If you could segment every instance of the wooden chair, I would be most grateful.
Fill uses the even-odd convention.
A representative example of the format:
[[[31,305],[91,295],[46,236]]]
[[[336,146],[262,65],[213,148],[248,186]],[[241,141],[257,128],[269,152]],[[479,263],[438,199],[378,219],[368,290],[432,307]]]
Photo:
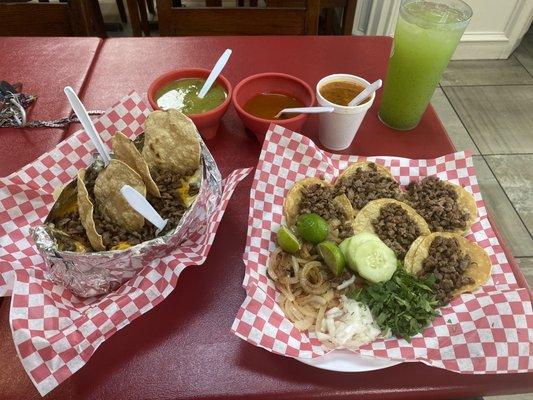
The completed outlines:
[[[299,6],[293,8],[285,7],[269,7],[265,8],[247,7],[237,7],[231,8],[221,7],[223,1],[217,0],[205,0],[206,8],[174,7],[171,0],[157,0],[157,5],[159,24],[159,31],[161,36],[194,36],[217,35],[302,35],[317,34],[320,0],[306,0]]]
[[[105,37],[105,31],[101,19],[101,13],[96,8],[98,4],[88,0],[67,0],[66,2],[54,3],[43,2],[35,3],[0,0],[0,36],[96,36]]]
[[[328,33],[347,35],[351,35],[353,30],[354,21],[357,3],[357,0],[320,0],[320,10],[326,14],[326,25],[336,24],[334,27],[329,29]],[[304,0],[265,0],[267,7],[296,7],[301,6],[304,2]],[[340,24],[332,20],[336,18],[334,11],[335,8],[342,8],[343,11],[342,16],[342,20]],[[341,25],[339,31],[337,31],[337,25]]]

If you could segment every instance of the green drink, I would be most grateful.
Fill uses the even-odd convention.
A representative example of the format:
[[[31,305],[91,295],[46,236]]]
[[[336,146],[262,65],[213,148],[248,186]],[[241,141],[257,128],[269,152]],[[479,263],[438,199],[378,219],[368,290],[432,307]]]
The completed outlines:
[[[395,129],[406,130],[412,129],[418,124],[445,69],[472,15],[472,10],[468,5],[459,0],[403,0],[400,7],[400,13],[396,27],[392,55],[390,59],[379,113],[379,117],[383,123]]]

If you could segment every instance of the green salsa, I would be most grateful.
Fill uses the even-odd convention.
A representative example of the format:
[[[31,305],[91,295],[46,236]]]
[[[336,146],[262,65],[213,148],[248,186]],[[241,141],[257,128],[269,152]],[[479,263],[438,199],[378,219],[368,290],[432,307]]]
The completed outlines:
[[[205,83],[205,79],[199,78],[186,78],[174,81],[164,86],[156,92],[156,102],[159,107],[164,110],[171,108],[175,108],[187,115],[204,113],[215,108],[224,102],[227,96],[226,92],[220,85],[215,83],[207,93],[203,99],[198,98],[198,94]]]

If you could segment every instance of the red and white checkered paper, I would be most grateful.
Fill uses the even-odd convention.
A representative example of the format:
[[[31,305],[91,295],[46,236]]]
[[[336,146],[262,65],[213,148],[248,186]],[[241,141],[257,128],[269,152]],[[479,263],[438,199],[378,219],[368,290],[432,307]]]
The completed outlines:
[[[476,179],[471,155],[461,152],[429,160],[416,160],[394,157],[366,157],[331,154],[319,149],[310,139],[276,125],[271,125],[264,142],[251,190],[247,244],[244,255],[245,271],[244,285],[247,296],[236,316],[232,328],[236,335],[253,344],[272,352],[291,357],[310,358],[321,356],[327,352],[313,333],[299,332],[287,318],[275,300],[279,294],[267,275],[266,268],[270,252],[276,248],[275,235],[282,221],[282,207],[286,193],[297,180],[312,176],[322,176],[331,181],[351,163],[362,160],[370,160],[387,166],[403,186],[430,174],[460,184],[475,196],[480,217],[467,237],[476,242],[488,252],[492,263],[492,276],[482,289],[472,294],[465,294],[440,310],[441,314],[423,333],[416,336],[409,342],[396,339],[378,340],[362,347],[356,353],[363,355],[404,361],[420,361],[430,365],[462,373],[503,373],[532,371],[533,318],[530,294],[527,288],[519,288],[515,276],[487,218],[487,213]]]
[[[250,169],[235,170],[224,181],[221,201],[210,219],[203,222],[184,245],[162,259],[156,259],[116,291],[105,296],[83,300],[76,297],[68,290],[47,280],[44,275],[46,266],[30,237],[29,228],[38,225],[45,219],[54,202],[52,194],[55,188],[70,182],[80,169],[91,163],[95,150],[85,131],[78,131],[37,160],[5,178],[0,178],[0,296],[11,296],[10,322],[17,351],[25,369],[41,395],[46,394],[82,367],[89,359],[101,343],[135,319],[153,308],[172,292],[183,269],[188,266],[202,264],[206,258],[227,204],[237,184],[250,173]],[[136,93],[131,93],[94,122],[95,127],[107,144],[118,129],[131,138],[142,132],[142,126],[150,110]]]

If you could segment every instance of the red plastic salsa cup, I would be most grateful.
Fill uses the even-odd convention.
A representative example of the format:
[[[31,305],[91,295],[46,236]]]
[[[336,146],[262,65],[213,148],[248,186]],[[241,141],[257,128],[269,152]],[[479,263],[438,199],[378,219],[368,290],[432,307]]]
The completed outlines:
[[[223,103],[204,113],[187,115],[194,123],[204,139],[210,139],[215,137],[222,117],[228,109],[232,96],[232,87],[229,81],[223,75],[219,75],[216,81],[226,91],[227,95]],[[158,110],[162,109],[157,105],[156,92],[167,84],[180,79],[189,78],[201,78],[206,79],[211,71],[207,69],[197,68],[181,69],[168,72],[160,76],[153,81],[149,87],[147,95],[149,103],[154,110]]]
[[[233,103],[236,111],[246,128],[252,132],[261,143],[264,139],[271,122],[300,133],[309,115],[310,114],[300,114],[294,117],[286,119],[267,119],[258,117],[251,114],[244,110],[244,106],[250,99],[259,94],[264,93],[277,93],[286,95],[297,99],[306,107],[314,106],[315,100],[315,94],[313,89],[306,83],[302,80],[293,76],[287,74],[270,72],[257,74],[246,78],[237,84],[233,92]]]

